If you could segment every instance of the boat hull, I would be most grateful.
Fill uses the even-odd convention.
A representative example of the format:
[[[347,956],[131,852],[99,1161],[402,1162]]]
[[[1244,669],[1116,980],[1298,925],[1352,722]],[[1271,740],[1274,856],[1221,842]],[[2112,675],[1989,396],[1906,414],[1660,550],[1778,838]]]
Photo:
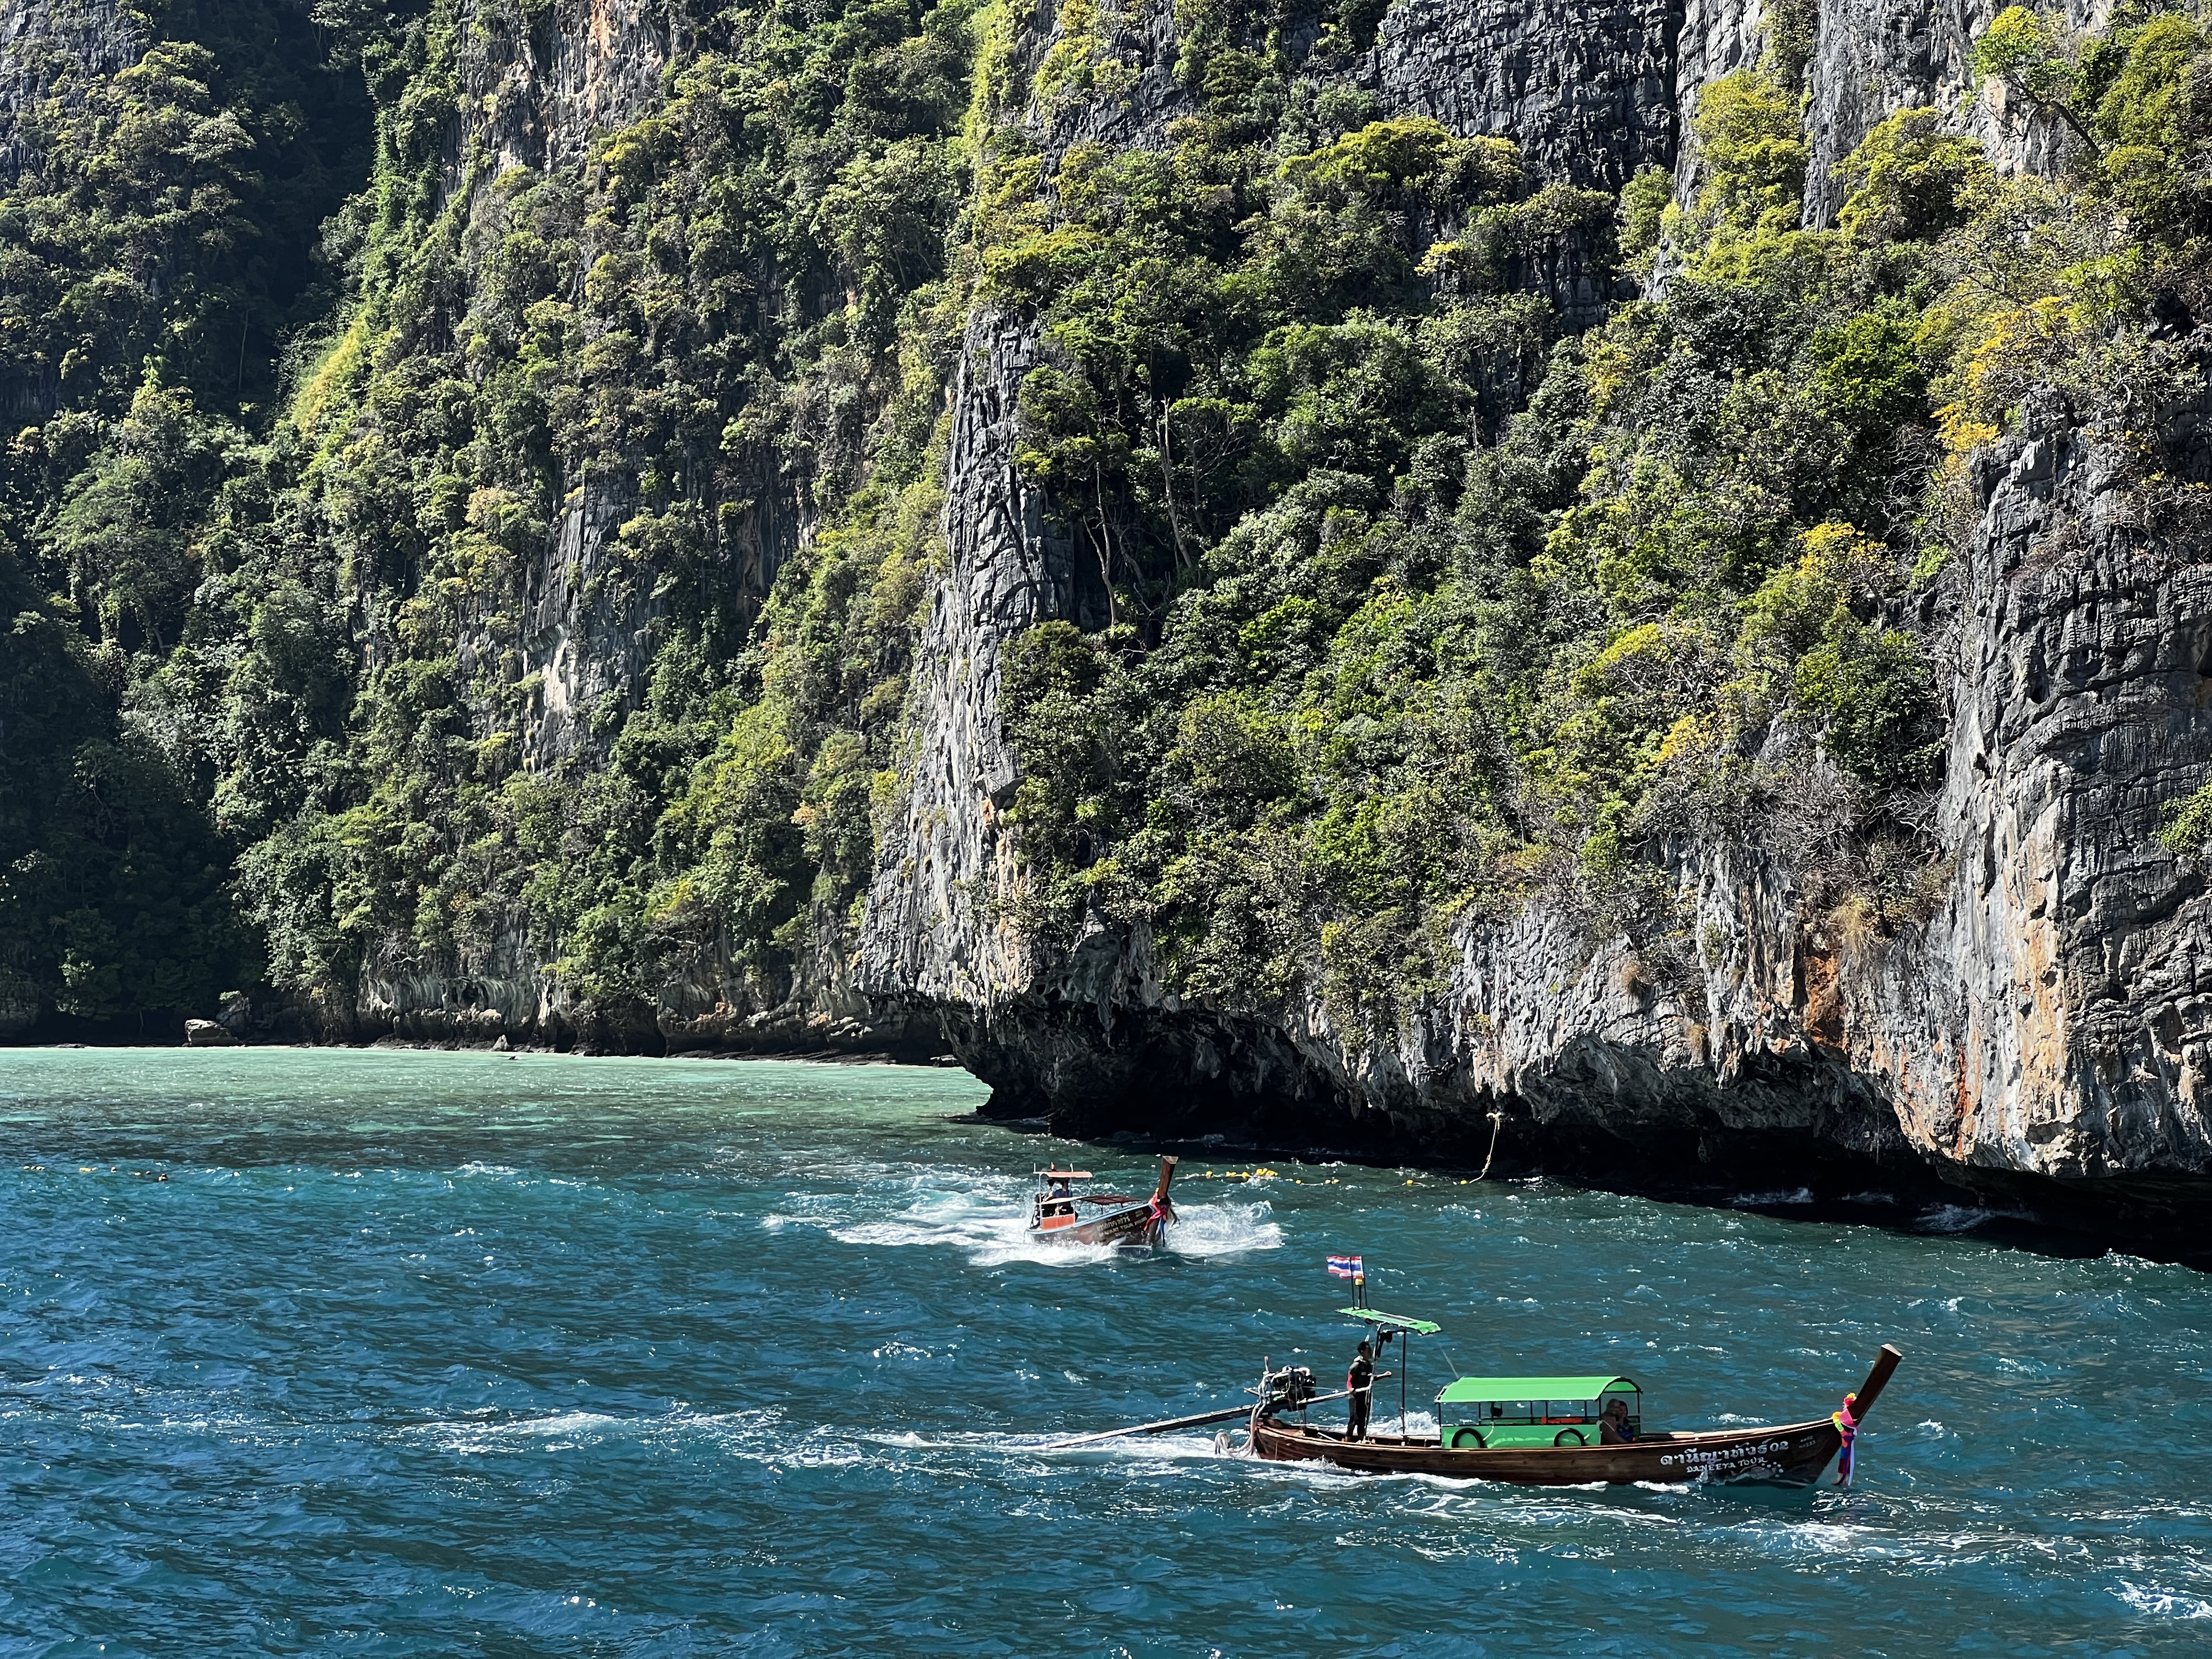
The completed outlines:
[[[1598,1484],[1737,1482],[1802,1486],[1814,1485],[1841,1448],[1841,1435],[1832,1420],[1711,1432],[1652,1434],[1626,1445],[1527,1449],[1447,1449],[1432,1441],[1380,1435],[1349,1441],[1340,1432],[1263,1419],[1252,1429],[1252,1451],[1260,1457],[1278,1461],[1321,1462],[1352,1473],[1380,1474],[1412,1474],[1534,1486],[1560,1486]]]
[[[1140,1205],[1073,1225],[1049,1230],[1031,1227],[1030,1237],[1054,1243],[1124,1247],[1156,1246],[1164,1241],[1169,1217],[1155,1211],[1151,1205]]]

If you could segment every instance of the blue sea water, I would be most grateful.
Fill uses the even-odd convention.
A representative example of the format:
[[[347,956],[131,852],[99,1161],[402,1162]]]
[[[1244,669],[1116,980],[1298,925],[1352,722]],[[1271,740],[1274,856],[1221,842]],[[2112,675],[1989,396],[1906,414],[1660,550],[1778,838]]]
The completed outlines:
[[[2158,1653],[2212,1650],[2211,1279],[2120,1255],[2066,1260],[1979,1237],[1964,1212],[1910,1232],[1680,1206],[1560,1188],[1295,1161],[1186,1160],[1172,1248],[1145,1255],[1035,1250],[1021,1239],[1029,1170],[1051,1154],[1146,1191],[1150,1158],[956,1121],[982,1094],[963,1073],[900,1068],[369,1052],[0,1053],[0,1652],[20,1654],[886,1654]],[[1069,1453],[1048,1449],[1059,1435],[1236,1403],[1265,1355],[1339,1373],[1354,1338],[1322,1258],[1363,1253],[1374,1301],[1445,1325],[1413,1354],[1413,1413],[1452,1370],[1626,1370],[1646,1385],[1650,1420],[1685,1427],[1826,1413],[1888,1340],[1908,1358],[1865,1431],[1854,1490],[1522,1490],[1347,1477],[1224,1455],[1209,1430]]]

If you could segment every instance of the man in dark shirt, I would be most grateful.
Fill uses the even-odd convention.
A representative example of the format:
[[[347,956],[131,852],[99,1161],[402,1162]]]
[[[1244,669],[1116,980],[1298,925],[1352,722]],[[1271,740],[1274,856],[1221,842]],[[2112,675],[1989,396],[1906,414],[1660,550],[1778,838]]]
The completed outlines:
[[[1364,1438],[1367,1429],[1374,1370],[1371,1346],[1368,1340],[1363,1340],[1347,1372],[1346,1387],[1351,1391],[1348,1407],[1348,1438]]]
[[[1627,1405],[1620,1396],[1614,1396],[1606,1404],[1600,1420],[1601,1443],[1607,1445],[1631,1443],[1635,1437],[1630,1425]]]

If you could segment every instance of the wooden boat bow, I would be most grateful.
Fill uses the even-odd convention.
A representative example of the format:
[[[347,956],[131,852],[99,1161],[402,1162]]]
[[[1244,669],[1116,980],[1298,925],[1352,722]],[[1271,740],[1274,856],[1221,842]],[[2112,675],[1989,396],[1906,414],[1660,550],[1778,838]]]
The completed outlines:
[[[1890,1378],[1903,1358],[1901,1351],[1892,1345],[1885,1343],[1881,1347],[1877,1358],[1860,1388],[1852,1397],[1854,1418],[1862,1422],[1885,1389]]]

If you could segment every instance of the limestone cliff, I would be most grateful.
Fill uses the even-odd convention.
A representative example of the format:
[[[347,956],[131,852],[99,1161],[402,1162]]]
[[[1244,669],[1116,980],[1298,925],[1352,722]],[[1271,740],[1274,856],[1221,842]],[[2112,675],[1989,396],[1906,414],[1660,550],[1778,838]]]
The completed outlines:
[[[1942,889],[1923,915],[1873,924],[1829,911],[1798,850],[1680,838],[1662,849],[1680,927],[1672,946],[1598,928],[1573,906],[1541,902],[1462,928],[1451,985],[1384,1043],[1333,1030],[1318,1006],[1279,1018],[1181,1003],[1159,988],[1146,938],[1103,928],[1048,961],[994,918],[1023,878],[1018,835],[1003,823],[1018,773],[1000,728],[996,657],[1021,630],[1055,617],[1096,627],[1095,606],[1011,462],[1012,395],[1036,347],[1017,327],[976,319],[956,398],[948,570],[929,611],[918,750],[904,816],[886,838],[867,921],[861,981],[872,994],[939,1014],[962,1060],[997,1089],[990,1110],[1098,1133],[1123,1129],[1406,1149],[1680,1178],[1906,1190],[1930,1176],[2042,1206],[2165,1214],[2201,1198],[2212,1163],[2206,1096],[2212,1010],[2200,980],[2209,908],[2202,873],[2155,843],[2162,809],[2200,783],[2212,758],[2212,613],[2190,527],[2145,520],[2115,448],[2084,430],[2037,428],[1990,453],[1972,481],[1980,514],[1966,551],[1925,605],[1944,612],[1949,744],[1926,827],[1941,850]],[[1686,193],[1697,167],[1684,136],[1700,88],[1765,49],[1756,7],[1427,4],[1394,6],[1356,74],[1393,111],[1428,112],[1462,134],[1510,133],[1544,176],[1616,185],[1641,166],[1672,166]],[[1814,162],[1806,217],[1825,222],[1840,200],[1828,169],[1891,110],[1932,101],[1988,137],[2002,167],[2046,165],[2053,140],[1968,86],[1967,41],[1985,12],[1823,4],[1804,78]],[[2208,459],[2196,408],[2175,414],[2166,437],[2201,478]]]
[[[852,988],[836,916],[823,911],[789,975],[766,992],[734,963],[726,939],[689,951],[644,998],[580,998],[558,982],[545,939],[510,911],[483,947],[459,960],[389,934],[374,943],[357,981],[313,1005],[293,994],[236,1000],[225,1018],[240,1031],[312,1034],[325,1040],[488,1043],[501,1038],[598,1048],[885,1052],[923,1059],[941,1048],[934,1022],[882,1011]],[[461,7],[452,46],[459,111],[443,141],[439,189],[445,210],[460,216],[473,281],[504,231],[507,201],[519,179],[576,180],[590,173],[595,144],[665,105],[671,72],[697,58],[710,18],[696,9],[643,0],[566,0],[540,15],[489,3]],[[520,759],[531,772],[603,772],[619,720],[638,706],[666,634],[668,574],[621,544],[623,526],[647,507],[634,468],[599,463],[563,475],[555,520],[521,573],[520,646],[497,631],[513,620],[486,605],[464,620],[456,645],[462,670],[493,669],[532,688],[523,714]],[[711,434],[686,460],[690,499],[714,526],[713,582],[740,623],[755,616],[784,563],[812,531],[817,511],[806,476],[762,438],[713,445]],[[372,619],[366,653],[373,672],[390,651],[390,637]],[[586,226],[576,289],[601,247]],[[788,279],[771,265],[754,278],[772,297]],[[791,295],[796,311],[820,312],[825,295]]]

